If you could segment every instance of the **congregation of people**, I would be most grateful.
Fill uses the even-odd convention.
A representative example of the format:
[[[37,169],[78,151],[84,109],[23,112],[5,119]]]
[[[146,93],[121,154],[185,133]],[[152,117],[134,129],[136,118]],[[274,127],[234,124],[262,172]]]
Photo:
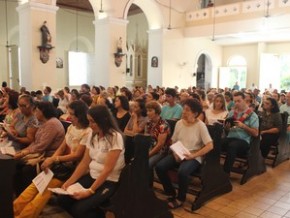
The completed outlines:
[[[105,213],[98,207],[112,196],[118,187],[118,181],[123,167],[134,158],[134,146],[131,139],[137,134],[146,134],[152,137],[149,153],[148,167],[150,172],[148,188],[153,188],[154,174],[158,177],[168,198],[168,208],[173,209],[183,206],[190,181],[190,176],[201,166],[204,156],[214,148],[213,141],[207,129],[207,125],[221,124],[224,128],[224,134],[222,139],[221,148],[225,155],[223,166],[224,171],[230,175],[236,157],[247,154],[253,137],[261,137],[260,144],[261,155],[265,158],[269,155],[271,146],[277,142],[282,126],[282,119],[280,113],[286,112],[290,114],[290,93],[283,92],[279,93],[276,89],[261,93],[259,89],[240,89],[237,84],[233,89],[227,88],[221,89],[213,88],[206,90],[195,87],[190,87],[186,89],[157,87],[135,87],[131,90],[126,87],[115,87],[90,86],[84,83],[79,90],[66,87],[60,90],[53,90],[47,86],[43,90],[29,91],[22,87],[19,92],[9,88],[3,81],[0,97],[1,143],[9,141],[16,151],[14,158],[16,162],[16,172],[14,178],[14,215],[18,218],[31,217],[38,217],[53,194],[47,188],[61,188],[66,189],[74,183],[80,183],[85,189],[77,192],[72,195],[61,195],[57,197],[57,204],[63,208],[74,217],[105,217]],[[41,195],[32,181],[41,170],[46,172],[50,169],[55,175]],[[174,152],[170,149],[170,145],[179,141],[190,151],[183,160]],[[178,189],[174,188],[168,172],[173,169],[177,169],[178,183]],[[58,169],[60,165],[66,169],[66,173],[60,175]],[[288,129],[290,133],[290,117],[288,117]],[[171,126],[170,122],[174,123],[174,130]]]

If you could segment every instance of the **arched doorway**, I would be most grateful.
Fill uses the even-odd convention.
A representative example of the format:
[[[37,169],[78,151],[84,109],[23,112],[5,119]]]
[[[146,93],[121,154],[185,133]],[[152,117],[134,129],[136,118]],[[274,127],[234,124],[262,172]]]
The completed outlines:
[[[202,88],[203,89],[207,89],[211,87],[212,68],[212,63],[211,58],[207,55],[203,53],[201,54],[200,54],[197,61],[196,80],[196,87]]]
[[[127,28],[127,45],[126,76],[126,87],[133,87],[137,86],[146,87],[147,85],[147,78],[148,44],[148,33],[147,35],[148,27],[148,23],[145,15],[143,11],[136,5],[132,4],[129,9],[127,18],[129,21]]]

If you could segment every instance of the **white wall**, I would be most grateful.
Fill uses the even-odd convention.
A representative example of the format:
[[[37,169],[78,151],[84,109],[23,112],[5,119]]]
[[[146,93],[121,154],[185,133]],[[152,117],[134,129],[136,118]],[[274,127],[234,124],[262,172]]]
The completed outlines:
[[[76,31],[77,26],[76,23],[76,13],[74,10],[64,9],[60,8],[57,13],[57,20],[56,33],[57,37],[56,44],[56,57],[61,57],[64,61],[64,67],[60,69],[57,69],[58,83],[58,89],[68,85],[68,68],[67,51],[76,51],[78,46],[78,51],[83,52],[90,53],[94,53],[95,35],[95,28],[93,24],[94,16],[92,13],[78,12],[78,31]],[[76,40],[78,37],[78,42]]]
[[[248,65],[247,74],[247,87],[250,87],[253,82],[257,87],[259,84],[259,80],[260,74],[259,76],[260,68],[260,57],[261,53],[270,53],[279,55],[284,54],[290,54],[290,43],[288,42],[282,42],[278,43],[259,43],[243,45],[239,45],[227,46],[223,47],[223,53],[222,57],[223,63],[222,61],[223,66],[227,66],[227,62],[231,56],[239,55],[243,56],[246,60]],[[260,45],[263,44],[262,46]],[[263,47],[262,49],[260,48]]]
[[[6,45],[7,41],[6,34],[7,36],[6,27],[6,18],[5,13],[6,9],[5,5],[5,1],[0,1],[0,82],[5,81],[9,82],[8,81],[8,73],[7,54],[7,50]],[[15,2],[7,1],[7,14],[8,20],[7,18],[8,32],[8,41],[9,45],[19,45],[19,41],[18,20],[18,14],[15,9],[18,4]]]
[[[217,68],[221,66],[222,58],[222,48],[211,41],[206,39],[194,38],[183,38],[182,31],[178,30],[171,30],[167,32],[164,42],[163,61],[164,59],[163,82],[162,86],[168,86],[172,87],[176,85],[182,88],[186,88],[189,86],[196,86],[196,79],[193,75],[196,71],[197,65],[196,65],[199,55],[203,53],[210,57],[213,65],[211,81],[207,81],[211,83],[211,87],[217,87],[218,82],[217,79],[218,73]]]
[[[227,66],[227,61],[232,57],[238,55],[244,57],[247,62],[247,85],[246,83],[247,88],[251,86],[252,82],[253,83],[257,85],[259,84],[259,72],[258,49],[258,45],[256,44],[250,44],[246,45],[242,45],[230,46],[223,47],[223,53],[222,57],[223,63],[222,61],[222,66],[225,67]]]

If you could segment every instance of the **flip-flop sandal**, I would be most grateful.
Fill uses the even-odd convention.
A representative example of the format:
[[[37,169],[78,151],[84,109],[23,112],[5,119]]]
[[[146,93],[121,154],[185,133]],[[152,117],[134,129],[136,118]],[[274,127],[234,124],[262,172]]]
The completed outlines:
[[[173,200],[168,202],[168,207],[171,209],[175,209],[181,207],[183,204],[183,202],[179,202],[177,199],[173,199]]]

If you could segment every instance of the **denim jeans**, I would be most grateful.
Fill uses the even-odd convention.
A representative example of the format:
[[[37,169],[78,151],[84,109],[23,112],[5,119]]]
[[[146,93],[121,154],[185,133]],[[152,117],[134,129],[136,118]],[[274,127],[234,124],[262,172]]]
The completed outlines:
[[[111,197],[115,191],[118,185],[118,183],[116,182],[106,181],[94,192],[96,193],[87,198],[79,200],[74,199],[69,196],[63,195],[58,197],[58,202],[60,205],[62,207],[75,218],[100,218],[105,217],[104,212],[102,212],[99,208],[100,204],[101,204]],[[87,175],[83,176],[78,182],[85,188],[90,188],[93,183],[96,180],[91,177],[91,176],[87,174]]]
[[[239,155],[242,156],[242,155],[246,155],[249,150],[249,145],[245,140],[234,138],[227,138],[222,144],[222,150],[225,151],[226,151],[226,156],[224,164],[224,170],[226,173],[230,173],[236,157]]]
[[[172,154],[170,154],[158,162],[155,168],[158,177],[163,186],[165,193],[166,193],[175,197],[176,193],[175,189],[172,184],[170,178],[168,174],[168,171],[173,168],[178,167],[177,175],[178,177],[178,192],[177,199],[183,202],[186,198],[186,195],[188,187],[190,180],[190,175],[194,172],[199,168],[200,164],[197,160],[193,159],[194,160],[185,160],[179,163],[177,162]]]
[[[149,158],[149,187],[153,187],[154,173],[154,168],[155,166],[160,160],[166,156],[166,153],[159,153],[161,152],[158,153],[154,155]]]

